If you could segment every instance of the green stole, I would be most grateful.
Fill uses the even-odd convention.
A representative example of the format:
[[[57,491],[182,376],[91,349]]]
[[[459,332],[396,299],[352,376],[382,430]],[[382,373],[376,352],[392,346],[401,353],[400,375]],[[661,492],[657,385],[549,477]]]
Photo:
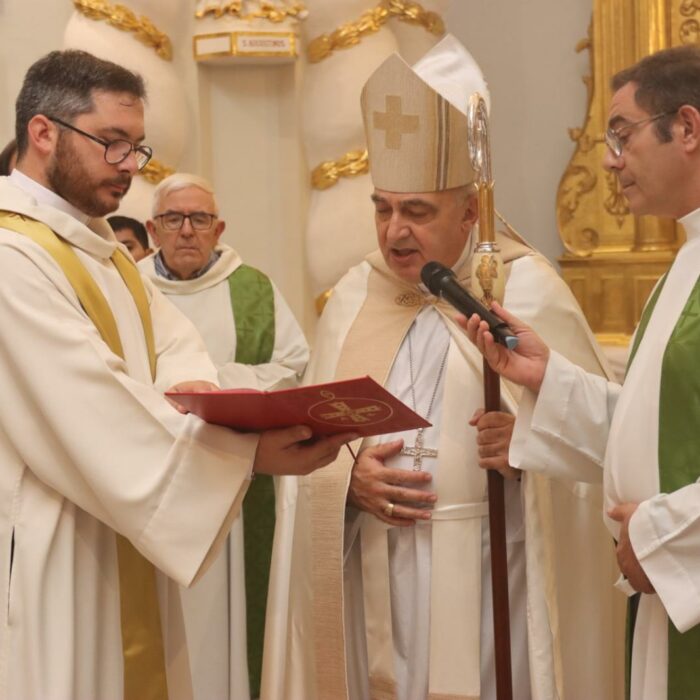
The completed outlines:
[[[700,474],[698,458],[700,454],[700,434],[697,423],[700,412],[700,377],[697,372],[698,346],[700,339],[700,278],[696,282],[676,324],[664,351],[661,374],[659,408],[659,440],[658,455],[660,482],[660,493],[668,494],[696,482]],[[667,700],[700,700],[700,681],[698,677],[697,664],[700,657],[700,624],[681,634],[669,620],[668,629],[668,687]],[[665,276],[658,286],[643,313],[628,364],[629,370],[665,281]],[[631,649],[638,598],[630,599],[628,622],[628,654],[627,697],[630,691]]]
[[[252,482],[243,502],[244,549],[247,631],[247,653],[251,698],[259,697],[260,689],[266,606],[275,519],[275,495],[273,478],[269,475],[258,474]],[[228,278],[236,335],[236,362],[251,365],[268,363],[271,359],[275,340],[275,321],[274,292],[269,278],[256,269],[246,265],[240,265]]]

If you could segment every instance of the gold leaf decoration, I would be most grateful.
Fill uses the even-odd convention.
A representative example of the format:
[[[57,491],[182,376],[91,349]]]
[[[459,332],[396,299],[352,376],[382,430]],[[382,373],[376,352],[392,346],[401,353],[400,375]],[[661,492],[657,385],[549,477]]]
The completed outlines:
[[[201,4],[195,13],[195,18],[200,19],[210,16],[216,19],[231,16],[244,21],[248,21],[260,19],[269,21],[273,23],[280,23],[289,18],[304,20],[308,15],[308,11],[305,5],[299,2],[283,5],[268,1],[261,1],[257,10],[250,12],[244,12],[242,0],[232,0],[226,4],[215,0]]]
[[[324,190],[336,185],[340,177],[355,177],[367,173],[369,169],[369,162],[367,149],[351,151],[345,154],[339,159],[335,161],[325,161],[315,168],[312,172],[311,179],[311,183],[314,188],[320,190]]]
[[[155,159],[151,159],[147,164],[139,173],[149,182],[156,185],[160,183],[161,181],[175,172],[173,168],[168,167]]]
[[[77,10],[90,19],[101,21],[105,21],[112,26],[122,31],[130,32],[141,42],[150,47],[154,48],[158,56],[168,61],[172,60],[172,45],[168,36],[156,28],[154,24],[145,16],[138,17],[126,6],[119,4],[112,4],[104,0],[73,0],[73,4]]]
[[[419,3],[402,0],[382,0],[376,7],[363,13],[359,20],[342,25],[332,33],[319,36],[310,42],[307,48],[307,56],[310,63],[317,63],[331,55],[335,50],[349,48],[358,44],[364,36],[378,32],[393,16],[405,22],[423,27],[431,33],[441,37],[445,32],[444,20],[437,13],[425,10]]]

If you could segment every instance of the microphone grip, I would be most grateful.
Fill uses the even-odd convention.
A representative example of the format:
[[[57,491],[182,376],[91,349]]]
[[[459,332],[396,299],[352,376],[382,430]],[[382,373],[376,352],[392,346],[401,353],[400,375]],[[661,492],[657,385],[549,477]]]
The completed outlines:
[[[490,331],[496,341],[512,351],[519,343],[517,337],[504,321],[485,306],[475,297],[466,290],[455,280],[451,277],[441,279],[440,293],[447,301],[468,318],[475,313],[488,324]]]

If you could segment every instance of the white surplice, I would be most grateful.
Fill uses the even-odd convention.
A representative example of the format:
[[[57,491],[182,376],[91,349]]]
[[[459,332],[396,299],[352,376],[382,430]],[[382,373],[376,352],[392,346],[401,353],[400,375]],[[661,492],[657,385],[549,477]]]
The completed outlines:
[[[16,169],[9,178],[0,178],[0,209],[17,212],[46,223],[70,244],[107,299],[114,316],[124,350],[124,360],[112,353],[83,309],[64,274],[44,250],[20,234],[0,228],[0,262],[3,284],[0,294],[0,383],[3,393],[0,409],[0,587],[3,603],[0,615],[0,698],[11,700],[122,700],[123,669],[115,531],[123,535],[165,575],[158,575],[170,699],[181,700],[192,697],[178,588],[197,581],[218,554],[247,489],[258,436],[237,434],[176,411],[160,392],[187,379],[216,381],[216,372],[193,325],[145,280],[153,323],[158,368],[154,388],[141,320],[134,301],[109,257],[118,244],[106,220],[90,218]]]
[[[154,262],[155,253],[139,262],[139,268],[194,324],[204,339],[208,351],[218,370],[220,385],[224,388],[252,388],[262,390],[272,390],[296,386],[308,362],[309,350],[305,337],[285,299],[275,284],[271,282],[274,296],[275,322],[275,340],[270,361],[259,365],[246,365],[235,362],[237,339],[228,278],[243,263],[236,250],[220,242],[215,249],[221,256],[208,271],[199,277],[189,280],[169,280],[156,275]]]
[[[521,468],[595,482],[604,479],[605,510],[627,501],[641,504],[631,519],[629,531],[634,551],[657,593],[642,595],[636,621],[633,645],[631,687],[631,700],[663,700],[667,695],[668,629],[669,618],[681,633],[700,623],[700,483],[694,483],[669,494],[660,494],[658,454],[659,396],[663,356],[669,339],[700,273],[700,208],[681,219],[689,239],[679,251],[664,284],[634,360],[622,387],[590,375],[553,352],[538,396],[527,391],[518,416],[510,460]],[[614,538],[619,535],[619,524],[607,518],[606,523]],[[623,578],[617,586],[629,596],[634,592]]]
[[[243,263],[236,251],[225,244],[218,244],[215,250],[221,255],[213,266],[201,276],[191,280],[169,280],[156,274],[154,254],[139,262],[139,268],[193,323],[200,333],[218,372],[221,388],[252,388],[263,390],[294,387],[297,383],[308,361],[309,350],[304,335],[282,295],[273,283],[275,318],[275,339],[270,362],[258,365],[246,365],[235,362],[237,339],[228,278]],[[227,545],[205,575],[192,587],[181,592],[195,696],[196,700],[245,700],[250,697],[247,660],[245,577],[242,517],[236,517]]]

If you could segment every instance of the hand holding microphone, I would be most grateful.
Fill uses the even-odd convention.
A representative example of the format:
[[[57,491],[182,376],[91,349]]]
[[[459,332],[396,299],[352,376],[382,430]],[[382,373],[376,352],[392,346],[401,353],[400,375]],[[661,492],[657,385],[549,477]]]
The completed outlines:
[[[517,346],[518,338],[503,320],[493,313],[469,292],[458,283],[452,270],[435,261],[426,263],[421,270],[421,279],[432,294],[443,298],[461,313],[468,318],[475,314],[488,324],[491,333],[496,341],[511,350]]]

